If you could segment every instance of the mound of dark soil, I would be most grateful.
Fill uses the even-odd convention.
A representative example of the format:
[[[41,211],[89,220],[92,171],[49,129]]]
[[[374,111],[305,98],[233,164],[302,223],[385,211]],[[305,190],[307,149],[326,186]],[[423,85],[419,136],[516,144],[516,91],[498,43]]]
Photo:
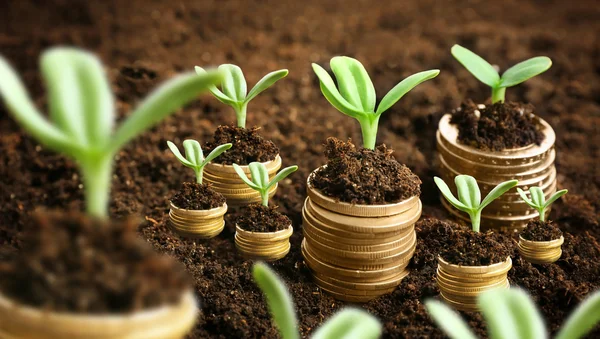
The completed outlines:
[[[445,229],[446,234],[444,247],[439,253],[442,258],[451,264],[455,264],[471,266],[485,266],[505,261],[511,252],[506,245],[508,239],[501,234],[490,231],[484,232],[474,232],[470,230],[458,229]]]
[[[274,232],[286,229],[291,225],[291,220],[286,216],[277,211],[277,206],[264,206],[260,204],[252,204],[244,208],[243,214],[236,219],[236,224],[246,231],[257,232]]]
[[[540,221],[539,219],[535,219],[528,222],[527,226],[520,234],[524,239],[532,241],[549,241],[559,239],[563,234],[559,227],[553,222],[549,220],[547,221]]]
[[[207,184],[201,184],[189,182],[184,182],[180,190],[171,200],[172,203],[179,208],[191,210],[206,210],[222,206],[226,201],[223,195],[215,191]]]
[[[205,153],[208,155],[212,150],[220,145],[228,143],[232,143],[232,148],[215,159],[215,162],[230,165],[234,163],[241,165],[247,165],[253,162],[265,162],[274,160],[279,153],[279,148],[271,141],[263,138],[258,132],[260,128],[255,127],[251,129],[225,125],[218,127],[213,136],[213,140],[204,144]]]

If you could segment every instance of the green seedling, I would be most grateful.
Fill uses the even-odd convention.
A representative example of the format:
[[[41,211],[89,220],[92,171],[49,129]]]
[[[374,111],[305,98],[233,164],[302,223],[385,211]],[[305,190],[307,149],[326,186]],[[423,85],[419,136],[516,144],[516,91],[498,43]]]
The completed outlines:
[[[167,141],[168,146],[171,151],[183,165],[194,170],[197,184],[202,184],[203,178],[203,170],[206,165],[220,155],[232,147],[231,143],[224,144],[216,147],[205,159],[199,141],[188,139],[183,142],[183,146],[185,150],[185,158],[180,152],[176,145],[172,141]]]
[[[258,262],[253,267],[253,275],[255,281],[266,297],[270,313],[283,339],[299,339],[300,337],[298,330],[297,320],[292,299],[285,285],[277,275],[265,264]],[[365,311],[354,308],[347,308],[338,312],[316,330],[311,337],[314,339],[335,339],[339,338],[350,339],[371,339],[378,338],[381,334],[382,330],[382,326],[376,318]]]
[[[478,298],[478,304],[487,323],[490,338],[503,339],[543,339],[548,337],[544,322],[540,314],[529,295],[524,291],[518,288],[496,289],[482,293]],[[596,291],[584,300],[568,318],[557,334],[555,339],[576,339],[581,338],[588,334],[600,320],[600,291]],[[475,334],[470,329],[467,324],[457,313],[444,303],[434,300],[426,300],[425,304],[430,316],[445,333],[452,339],[476,339]]]
[[[232,64],[223,64],[217,68],[224,76],[220,90],[214,85],[209,87],[210,92],[220,101],[232,107],[236,113],[237,123],[237,127],[245,128],[246,124],[247,107],[249,102],[262,92],[273,85],[274,83],[288,75],[288,70],[284,69],[271,72],[266,75],[247,93],[247,84],[243,73],[240,67]],[[207,72],[202,68],[196,65],[195,70],[198,75],[202,75]]]
[[[253,162],[249,164],[251,179],[249,179],[241,167],[237,164],[233,164],[234,170],[247,185],[253,189],[259,192],[261,197],[263,206],[268,206],[269,190],[276,184],[298,169],[296,165],[284,168],[269,182],[269,175],[265,165],[259,162]]]
[[[216,72],[208,73],[200,77],[192,73],[179,76],[163,84],[142,102],[136,110],[113,132],[115,119],[114,98],[101,63],[93,54],[73,48],[51,48],[41,56],[41,70],[46,82],[48,93],[49,121],[38,111],[17,74],[4,58],[0,57],[0,93],[13,117],[19,123],[42,144],[75,160],[82,174],[83,179],[87,212],[92,216],[104,217],[108,216],[108,205],[114,157],[129,141],[196,97],[209,86],[219,82],[221,76]]]
[[[529,192],[531,196],[531,200],[527,197],[526,193],[519,188],[517,190],[519,194],[526,204],[538,211],[540,221],[545,221],[545,213],[551,204],[559,198],[566,194],[569,191],[565,189],[557,192],[552,195],[546,203],[544,193],[542,189],[538,187],[531,187]]]
[[[457,209],[467,213],[470,216],[473,232],[480,232],[480,222],[482,210],[496,199],[518,184],[518,180],[511,180],[498,184],[481,202],[481,194],[476,179],[468,175],[459,175],[454,178],[459,198],[455,198],[448,186],[442,179],[435,177],[434,180],[445,199]]]
[[[552,63],[551,59],[545,56],[538,56],[519,63],[509,68],[500,76],[497,70],[485,60],[471,51],[459,45],[454,45],[451,50],[452,55],[470,72],[479,80],[492,88],[492,103],[501,102],[505,102],[505,92],[507,87],[511,87],[519,84],[546,71],[551,67]]]
[[[320,87],[323,94],[330,104],[342,113],[358,120],[361,127],[364,148],[371,149],[375,148],[378,125],[381,114],[391,107],[407,93],[422,82],[434,78],[439,74],[439,70],[428,70],[410,76],[399,83],[385,95],[375,111],[376,97],[375,88],[368,74],[363,66],[358,60],[344,56],[338,56],[331,59],[330,64],[337,81],[338,87],[327,71],[317,64],[312,64],[313,69],[320,81]]]

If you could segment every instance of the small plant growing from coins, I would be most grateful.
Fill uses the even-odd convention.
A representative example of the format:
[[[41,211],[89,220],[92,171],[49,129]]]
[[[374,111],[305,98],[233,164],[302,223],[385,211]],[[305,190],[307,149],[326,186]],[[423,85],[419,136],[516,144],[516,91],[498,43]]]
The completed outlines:
[[[272,180],[269,180],[268,172],[265,166],[261,163],[257,162],[253,162],[249,166],[251,174],[251,178],[249,179],[241,167],[236,164],[232,164],[236,172],[245,183],[251,188],[259,192],[261,197],[262,205],[268,207],[269,192],[271,188],[297,170],[299,166],[290,166],[283,169],[278,173],[275,176]]]
[[[270,313],[283,339],[299,339],[300,337],[298,330],[297,320],[292,299],[285,285],[275,273],[266,265],[262,263],[256,263],[253,267],[253,273],[254,279],[266,297]],[[315,330],[311,337],[314,339],[324,339],[347,338],[375,339],[381,335],[382,330],[382,326],[377,319],[365,311],[355,308],[347,308],[340,311],[334,315],[320,327]]]
[[[209,155],[205,158],[199,142],[195,140],[188,139],[183,142],[183,146],[185,151],[185,158],[181,153],[175,144],[171,141],[167,141],[168,146],[171,151],[182,164],[186,167],[193,169],[196,177],[196,183],[201,184],[203,183],[203,171],[205,166],[211,161],[232,147],[231,143],[224,144],[219,146],[210,152]]]
[[[376,95],[374,86],[364,67],[358,60],[344,56],[338,56],[331,59],[330,65],[336,77],[338,87],[327,71],[317,64],[312,64],[313,69],[320,81],[320,87],[323,94],[330,104],[342,113],[358,120],[361,127],[364,148],[373,150],[375,146],[379,120],[382,114],[397,102],[407,93],[422,82],[434,78],[439,74],[439,70],[428,70],[410,76],[399,83],[384,96],[376,110]]]
[[[565,189],[555,192],[546,202],[544,191],[539,187],[531,187],[529,192],[531,197],[531,199],[527,196],[525,192],[519,188],[517,188],[517,191],[525,203],[536,210],[539,214],[539,220],[543,222],[545,221],[545,215],[547,210],[551,204],[564,195],[569,191]]]

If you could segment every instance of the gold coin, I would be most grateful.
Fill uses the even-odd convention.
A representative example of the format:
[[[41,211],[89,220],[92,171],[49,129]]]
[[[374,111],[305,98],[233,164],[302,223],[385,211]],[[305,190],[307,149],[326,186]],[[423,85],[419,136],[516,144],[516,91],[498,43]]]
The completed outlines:
[[[387,279],[381,281],[371,282],[367,282],[361,283],[348,281],[337,279],[326,275],[316,274],[314,275],[319,279],[333,285],[342,287],[347,289],[360,290],[383,290],[395,287],[399,285],[402,279],[403,279],[409,274],[409,270],[405,270]]]
[[[314,275],[315,283],[325,291],[332,292],[344,295],[357,296],[377,296],[393,292],[395,290],[396,286],[383,289],[379,290],[361,290],[344,288],[336,285],[332,284],[320,279],[317,275]]]
[[[444,291],[444,293],[449,294],[460,296],[469,297],[473,297],[479,295],[479,294],[488,290],[500,287],[507,288],[508,282],[506,278],[502,281],[488,284],[484,286],[478,287],[465,287],[458,285],[447,284],[440,280],[436,280],[438,285],[439,289]]]
[[[346,244],[341,242],[334,236],[323,236],[319,233],[309,226],[310,227],[303,227],[303,233],[305,237],[310,239],[314,242],[317,242],[334,249],[345,251],[358,252],[378,252],[395,249],[403,246],[411,240],[411,235],[415,230],[411,230],[397,240],[367,245],[362,245]]]
[[[374,299],[378,297],[377,295],[373,296],[359,296],[347,295],[338,293],[331,291],[329,291],[321,287],[320,288],[328,294],[334,297],[335,299],[347,302],[354,303],[365,303]],[[386,293],[382,293],[381,295],[385,294]]]
[[[221,216],[225,214],[227,210],[227,204],[225,203],[221,206],[216,208],[205,210],[193,210],[183,209],[179,208],[172,203],[170,203],[170,208],[172,212],[179,216],[200,217],[200,216],[206,218],[217,217]]]
[[[471,298],[473,299],[469,302],[464,302],[456,301],[442,293],[440,293],[440,296],[442,300],[454,309],[472,312],[479,311],[479,308],[477,302],[477,298]]]
[[[505,261],[485,266],[471,266],[459,265],[451,264],[447,262],[442,258],[438,255],[438,268],[450,274],[459,276],[464,277],[468,277],[471,275],[494,276],[508,272],[512,266],[512,261],[509,256]]]
[[[271,261],[277,260],[282,258],[286,256],[289,252],[291,246],[288,242],[288,246],[285,249],[278,252],[268,253],[260,253],[248,251],[243,250],[236,246],[238,250],[245,258],[258,260]]]
[[[555,248],[561,246],[564,242],[564,237],[562,236],[558,239],[553,240],[549,241],[533,241],[525,239],[521,236],[520,235],[519,244],[522,246],[539,249],[546,249]]]
[[[209,239],[215,237],[223,231],[225,224],[224,220],[219,227],[211,229],[183,229],[171,224],[171,228],[178,234],[182,236],[190,238],[203,239]]]
[[[253,239],[257,241],[261,240],[270,241],[275,241],[287,239],[293,234],[293,228],[291,224],[287,229],[274,232],[255,232],[247,231],[236,225],[236,235],[243,238],[249,239]]]
[[[497,283],[506,280],[506,275],[502,274],[495,276],[488,277],[482,278],[466,278],[449,274],[438,268],[436,271],[436,276],[438,280],[447,285],[458,285],[471,288],[483,287],[493,283]]]

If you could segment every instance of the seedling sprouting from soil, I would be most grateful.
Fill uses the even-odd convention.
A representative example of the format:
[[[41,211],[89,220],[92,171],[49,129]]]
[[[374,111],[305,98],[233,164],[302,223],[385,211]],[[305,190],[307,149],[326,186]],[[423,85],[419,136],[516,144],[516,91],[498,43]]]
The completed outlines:
[[[505,98],[505,91],[507,87],[512,87],[546,71],[551,67],[552,63],[550,58],[543,56],[535,57],[519,63],[511,67],[500,76],[498,71],[494,67],[481,57],[467,49],[459,45],[454,45],[451,50],[452,55],[470,72],[480,81],[491,87],[492,91],[492,103],[500,102],[504,102]]]
[[[288,75],[288,70],[284,69],[271,72],[266,75],[247,93],[247,84],[243,73],[240,67],[232,64],[223,64],[217,68],[224,76],[220,91],[215,85],[208,87],[211,92],[219,101],[232,107],[236,113],[237,123],[238,127],[245,128],[246,122],[247,104],[259,94],[274,84],[274,83]],[[207,72],[202,68],[196,65],[195,69],[198,76]]]
[[[197,184],[202,184],[204,167],[211,161],[232,147],[231,143],[224,144],[216,147],[205,159],[199,141],[188,139],[183,142],[183,146],[185,150],[185,158],[180,152],[176,145],[172,141],[167,141],[168,147],[180,162],[185,166],[194,170]]]
[[[268,206],[269,190],[276,184],[298,169],[296,165],[284,168],[269,182],[269,175],[265,165],[259,162],[253,162],[249,164],[251,179],[248,178],[241,167],[237,164],[233,164],[234,170],[247,185],[253,189],[259,192],[261,197],[263,206]]]
[[[258,263],[253,266],[253,273],[254,279],[266,297],[269,309],[283,339],[299,339],[297,320],[292,299],[285,285],[280,279],[268,266],[263,263]],[[337,313],[316,330],[312,336],[313,339],[354,338],[362,338],[366,339],[377,338],[381,335],[382,327],[379,321],[374,317],[365,311],[353,308],[346,308]]]
[[[529,192],[531,196],[531,200],[527,197],[526,193],[519,188],[517,190],[519,194],[526,204],[538,211],[540,221],[545,221],[545,212],[550,205],[569,191],[565,189],[555,193],[550,197],[548,201],[545,201],[545,197],[544,193],[542,189],[538,187],[531,187]]]
[[[547,338],[548,336],[543,319],[530,297],[526,292],[518,288],[494,289],[481,294],[478,299],[478,303],[487,322],[490,337],[500,339],[514,339]],[[590,332],[600,320],[600,292],[596,291],[583,301],[569,317],[557,334],[555,339],[575,339],[583,337]],[[425,301],[428,312],[433,319],[445,332],[451,339],[473,339],[477,338],[457,313],[444,303],[434,300]]]
[[[518,180],[511,180],[498,184],[481,202],[481,194],[476,180],[472,176],[466,175],[459,175],[455,177],[455,181],[459,199],[455,198],[448,186],[442,179],[435,177],[434,180],[445,199],[457,209],[467,213],[470,216],[473,232],[480,232],[480,222],[482,210],[496,199],[518,184]]]
[[[28,95],[20,79],[4,58],[0,58],[0,92],[14,118],[32,135],[42,144],[74,159],[78,165],[83,177],[87,212],[92,216],[106,217],[108,213],[108,204],[114,156],[129,141],[180,107],[192,100],[209,86],[219,82],[221,76],[216,72],[210,72],[200,77],[194,74],[181,75],[165,83],[143,101],[138,107],[113,134],[113,127],[115,119],[114,99],[107,79],[100,62],[93,54],[72,48],[52,48],[44,53],[41,58],[41,70],[47,83],[50,122],[39,112]]]
[[[312,64],[313,69],[320,81],[320,87],[323,94],[330,104],[343,113],[358,120],[361,127],[364,147],[371,150],[375,148],[378,125],[381,114],[387,110],[411,90],[422,82],[434,78],[439,74],[439,70],[428,70],[410,76],[399,83],[385,95],[375,111],[376,94],[374,86],[368,74],[363,66],[358,60],[343,56],[338,56],[331,59],[330,65],[336,77],[338,88],[326,70],[316,64]]]

